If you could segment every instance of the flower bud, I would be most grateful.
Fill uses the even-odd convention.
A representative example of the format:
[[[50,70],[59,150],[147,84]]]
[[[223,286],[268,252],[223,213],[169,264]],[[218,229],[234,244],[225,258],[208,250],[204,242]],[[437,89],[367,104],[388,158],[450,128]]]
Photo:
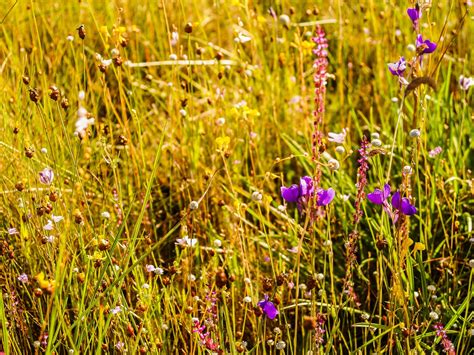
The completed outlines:
[[[416,129],[412,129],[409,134],[411,136],[409,137],[416,138],[420,137],[421,133],[420,130]]]

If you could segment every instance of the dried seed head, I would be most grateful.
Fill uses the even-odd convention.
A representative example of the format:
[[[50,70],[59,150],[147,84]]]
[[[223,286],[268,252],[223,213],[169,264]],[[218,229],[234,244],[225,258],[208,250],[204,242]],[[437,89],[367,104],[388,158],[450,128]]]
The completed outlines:
[[[29,90],[29,96],[31,101],[35,103],[39,102],[40,96],[37,90],[32,88],[30,89]]]
[[[118,56],[115,56],[112,60],[115,66],[118,67],[122,65],[123,63],[123,61],[120,55],[116,55]]]
[[[58,100],[60,94],[59,90],[56,86],[52,85],[49,89],[50,89],[49,97],[53,100],[56,101]]]
[[[193,26],[191,22],[188,22],[185,26],[184,31],[189,34],[192,33],[193,29]]]
[[[31,158],[33,157],[35,151],[33,147],[25,147],[25,153],[26,157]]]
[[[67,110],[69,107],[69,103],[67,98],[62,98],[61,103],[61,107],[65,110]]]
[[[23,75],[22,80],[25,85],[28,85],[30,82],[30,78],[28,76],[24,76]]]
[[[77,29],[79,37],[83,40],[85,39],[86,35],[85,27],[82,23]]]
[[[263,290],[266,292],[271,291],[273,288],[273,280],[269,278],[264,278],[262,282]]]
[[[110,249],[110,242],[106,239],[101,239],[99,242],[99,247],[98,245],[99,250],[104,251]]]
[[[218,51],[215,56],[215,59],[219,61],[223,59],[224,58],[223,54],[219,51]]]

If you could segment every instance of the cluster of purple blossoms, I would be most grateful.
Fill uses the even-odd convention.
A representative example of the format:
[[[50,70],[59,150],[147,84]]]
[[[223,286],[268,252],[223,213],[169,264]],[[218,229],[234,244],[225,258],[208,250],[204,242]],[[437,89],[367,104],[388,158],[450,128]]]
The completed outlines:
[[[401,197],[400,191],[396,191],[393,195],[391,201],[391,207],[387,199],[391,196],[391,188],[389,184],[385,184],[383,190],[376,189],[371,193],[367,194],[367,199],[371,202],[375,204],[382,205],[384,210],[389,214],[395,224],[399,217],[400,213],[404,215],[409,216],[413,215],[417,213],[416,207],[412,205],[407,197]]]
[[[214,332],[218,319],[217,299],[216,292],[212,291],[206,295],[206,301],[207,306],[205,310],[207,317],[202,324],[197,318],[193,319],[193,333],[198,333],[200,340],[200,344],[207,349],[213,351],[222,352],[219,348],[219,342],[213,338],[212,333]]]
[[[309,201],[315,194],[315,190],[313,180],[310,176],[305,176],[300,179],[300,184],[298,185],[294,184],[289,187],[281,186],[281,194],[285,201],[293,203],[296,202],[299,210],[301,211],[307,205]],[[330,188],[326,190],[322,189],[317,189],[316,194],[317,197],[316,202],[317,206],[325,206],[329,204],[335,197],[335,193],[334,189]]]
[[[416,48],[420,63],[421,63],[423,55],[432,53],[437,49],[437,44],[427,39],[423,40],[422,34],[418,34],[416,40]],[[403,55],[397,62],[388,64],[388,68],[392,75],[399,77],[400,82],[407,84],[406,80],[402,77],[407,67],[407,63]],[[407,13],[411,20],[413,24],[415,31],[418,32],[419,28],[419,20],[422,16],[422,11],[417,5],[415,8],[411,8],[407,9]]]
[[[443,347],[445,353],[449,355],[455,355],[456,353],[455,348],[453,344],[449,339],[442,323],[437,323],[433,326],[436,331],[436,335],[437,337],[441,337],[441,343]]]

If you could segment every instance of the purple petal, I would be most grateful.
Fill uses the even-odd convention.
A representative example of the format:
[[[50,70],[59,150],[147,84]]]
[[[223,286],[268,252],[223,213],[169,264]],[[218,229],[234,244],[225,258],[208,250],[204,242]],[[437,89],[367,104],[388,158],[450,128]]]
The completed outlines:
[[[392,206],[398,210],[400,210],[401,206],[401,199],[399,191],[396,191],[393,196],[392,199]]]
[[[410,203],[408,199],[409,198],[403,198],[401,204],[401,212],[406,215],[410,216],[415,214],[417,213],[417,209],[412,205]]]
[[[309,196],[313,195],[314,191],[313,183],[313,179],[312,178],[308,176],[303,176],[305,177],[300,178],[300,194],[303,196]]]
[[[416,42],[416,47],[418,47],[423,44],[423,39],[421,34],[420,33],[417,37]]]
[[[383,195],[383,199],[385,200],[389,197],[391,192],[391,188],[389,184],[385,184],[384,187]]]
[[[267,317],[272,320],[277,316],[279,312],[276,307],[272,302],[268,301],[261,301],[257,304],[260,306]]]
[[[330,188],[326,190],[320,190],[317,195],[318,195],[317,205],[320,206],[325,206],[327,205],[334,199],[335,195],[335,191],[331,188]]]
[[[437,47],[437,44],[428,40],[425,40],[424,43],[426,46],[426,47],[423,52],[423,53],[428,54],[434,52]]]
[[[299,186],[294,184],[288,188],[284,186],[281,187],[281,194],[285,201],[290,202],[297,202],[300,194],[299,193]]]
[[[407,11],[407,13],[410,18],[415,25],[417,21],[420,17],[421,19],[421,13],[418,9],[414,8],[408,8]]]
[[[380,189],[376,189],[371,193],[367,194],[367,199],[371,202],[375,204],[383,204],[384,199],[384,195],[382,191]]]

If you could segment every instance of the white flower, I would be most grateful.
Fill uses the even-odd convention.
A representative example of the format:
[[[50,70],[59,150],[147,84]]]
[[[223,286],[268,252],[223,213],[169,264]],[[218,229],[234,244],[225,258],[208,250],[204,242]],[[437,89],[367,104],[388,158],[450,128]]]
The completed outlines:
[[[53,230],[54,228],[54,226],[52,220],[48,220],[47,224],[44,226],[43,227],[44,230],[49,231]]]
[[[14,235],[19,234],[18,230],[15,228],[9,228],[8,230],[8,234],[10,235]]]
[[[222,246],[222,241],[220,239],[216,239],[215,241],[214,239],[214,246],[218,248]]]
[[[53,235],[49,235],[51,236],[46,236],[44,237],[44,241],[51,244],[52,243],[54,242],[55,238]]]
[[[21,282],[23,283],[27,283],[28,282],[28,278],[27,274],[23,273],[24,274],[19,275],[17,279]]]
[[[116,306],[116,307],[110,310],[110,314],[111,312],[114,316],[115,315],[122,311],[122,310],[121,306]]]
[[[39,172],[39,179],[42,184],[49,185],[51,184],[54,178],[54,173],[52,169],[48,167]]]
[[[459,78],[459,84],[461,89],[465,91],[467,91],[470,87],[474,85],[474,78],[472,77],[466,77],[462,75]]]
[[[246,43],[250,41],[251,41],[252,37],[246,34],[245,33],[239,32],[237,37],[234,40],[235,42],[240,43]]]
[[[196,201],[191,201],[189,207],[191,210],[195,210],[199,207],[199,203]]]
[[[70,42],[72,42],[74,39],[75,38],[71,35],[70,35],[66,37],[66,40]]]
[[[188,236],[184,236],[183,238],[177,240],[175,244],[187,247],[194,247],[197,243],[197,239],[193,238],[189,238]]]
[[[109,219],[111,216],[109,212],[105,211],[101,213],[101,217],[105,219]]]
[[[243,298],[243,302],[246,303],[251,303],[252,301],[251,297],[249,296],[247,296]]]
[[[40,151],[42,152],[40,153],[47,154],[47,149],[43,147],[43,149],[42,147]]]
[[[335,150],[337,154],[338,153],[341,154],[345,153],[345,148],[342,146],[337,146]]]
[[[347,129],[345,127],[342,132],[343,133],[339,133],[329,132],[328,135],[328,141],[333,142],[335,142],[341,144],[344,142],[347,133]]]
[[[176,46],[177,42],[178,44],[179,37],[179,33],[175,31],[174,30],[171,34],[171,46]]]
[[[52,219],[54,223],[58,223],[62,221],[64,219],[63,216],[55,216],[53,213],[52,215]]]
[[[148,283],[144,283],[141,287],[144,289],[149,289],[150,287],[150,285]]]
[[[178,59],[177,55],[173,53],[169,55],[169,59],[174,61]]]
[[[439,319],[439,315],[435,312],[433,311],[429,313],[429,317],[433,320],[437,320]]]
[[[155,266],[150,264],[151,265],[146,265],[145,267],[147,272],[152,273],[150,272],[155,272],[156,269]]]

